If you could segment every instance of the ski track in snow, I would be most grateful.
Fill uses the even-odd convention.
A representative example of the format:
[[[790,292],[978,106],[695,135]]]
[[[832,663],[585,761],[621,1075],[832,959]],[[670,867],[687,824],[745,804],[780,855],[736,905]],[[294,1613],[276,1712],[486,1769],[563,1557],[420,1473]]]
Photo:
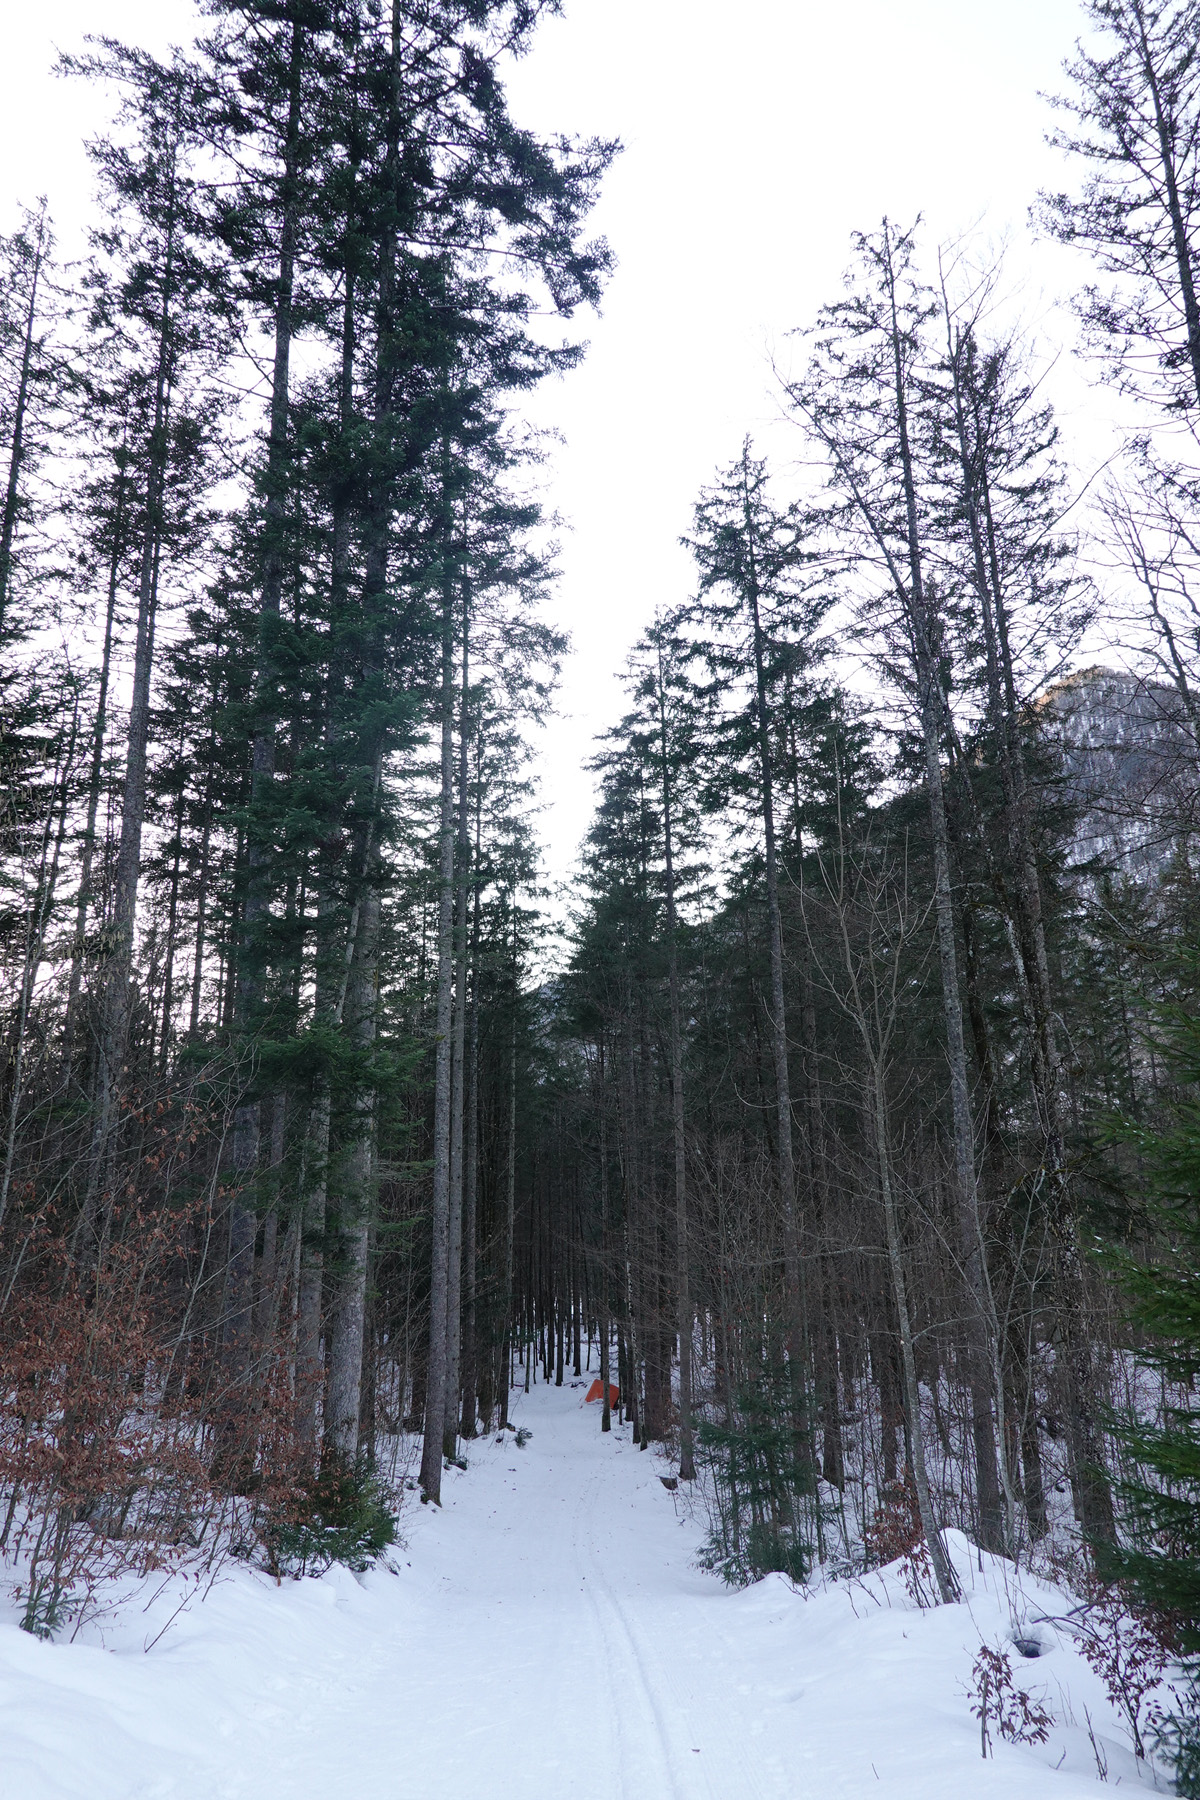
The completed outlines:
[[[444,1508],[407,1507],[395,1567],[357,1580],[346,1571],[278,1587],[239,1567],[201,1604],[193,1604],[148,1656],[140,1652],[166,1616],[131,1607],[108,1629],[107,1644],[43,1645],[0,1623],[0,1800],[354,1800],[915,1800],[1053,1800],[1098,1791],[1086,1733],[1068,1726],[1037,1750],[1002,1744],[986,1763],[964,1689],[981,1636],[1002,1643],[1015,1603],[992,1583],[976,1581],[969,1606],[913,1612],[897,1583],[876,1582],[876,1597],[841,1586],[802,1599],[777,1575],[737,1595],[694,1566],[700,1523],[685,1518],[658,1479],[668,1466],[617,1430],[602,1438],[597,1410],[572,1386],[514,1397],[514,1417],[534,1433],[525,1449],[493,1437],[468,1447],[470,1469],[444,1477]],[[1110,1746],[1110,1780],[1136,1790],[1140,1779],[1096,1682],[1066,1643],[1021,1673],[1065,1721],[1089,1713]],[[1028,1584],[1023,1606],[1048,1610],[1059,1597]]]

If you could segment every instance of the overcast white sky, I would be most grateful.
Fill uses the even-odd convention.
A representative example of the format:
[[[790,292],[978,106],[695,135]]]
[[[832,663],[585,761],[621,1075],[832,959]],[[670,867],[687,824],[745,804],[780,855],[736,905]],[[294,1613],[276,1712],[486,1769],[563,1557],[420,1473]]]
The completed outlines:
[[[853,229],[924,213],[931,245],[980,221],[989,237],[1010,239],[1010,274],[1024,285],[1023,307],[1048,343],[1070,335],[1061,301],[1085,271],[1065,251],[1032,242],[1026,212],[1039,186],[1064,184],[1060,161],[1043,143],[1050,114],[1038,91],[1061,88],[1060,67],[1082,25],[1077,0],[578,0],[565,0],[565,17],[548,23],[509,83],[517,118],[534,128],[618,135],[625,145],[596,217],[619,261],[583,368],[541,392],[536,417],[564,433],[548,496],[567,518],[558,617],[574,638],[557,719],[546,728],[543,785],[549,874],[566,875],[591,811],[591,782],[584,769],[594,734],[619,716],[619,665],[653,611],[690,591],[690,563],[678,544],[698,488],[735,455],[747,430],[785,464],[793,448],[777,417],[768,360],[837,288]],[[81,139],[104,119],[103,100],[50,77],[55,47],[72,48],[91,30],[159,47],[189,38],[193,9],[182,0],[57,0],[8,8],[0,90],[0,219],[9,224],[16,200],[47,192],[61,236],[69,245],[86,215],[89,180]],[[1050,382],[1083,463],[1104,435],[1105,398],[1065,362]]]

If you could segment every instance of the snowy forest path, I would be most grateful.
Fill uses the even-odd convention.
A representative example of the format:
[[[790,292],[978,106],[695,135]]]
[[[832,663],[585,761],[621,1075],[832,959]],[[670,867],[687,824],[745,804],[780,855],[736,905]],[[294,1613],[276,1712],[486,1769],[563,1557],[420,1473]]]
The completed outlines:
[[[0,1792],[32,1800],[514,1800],[797,1800],[793,1757],[772,1757],[756,1635],[726,1631],[739,1600],[694,1564],[703,1521],[661,1484],[671,1465],[633,1443],[627,1426],[604,1435],[579,1383],[513,1395],[513,1419],[531,1435],[495,1434],[467,1446],[468,1469],[446,1471],[442,1507],[405,1506],[391,1563],[359,1578],[336,1566],[321,1578],[276,1584],[235,1563],[202,1602],[193,1598],[162,1633],[179,1597],[130,1603],[78,1644],[45,1646],[10,1627],[0,1637],[0,1730],[7,1730],[8,1762],[0,1752]]]
[[[532,1432],[521,1449],[511,1434],[468,1446],[469,1470],[447,1476],[442,1510],[414,1510],[401,1521],[408,1540],[397,1578],[370,1577],[369,1590],[382,1603],[399,1584],[405,1600],[401,1618],[358,1666],[339,1645],[307,1679],[294,1733],[273,1728],[239,1784],[222,1791],[304,1800],[345,1793],[446,1800],[666,1800],[771,1800],[795,1788],[761,1781],[749,1735],[730,1727],[730,1648],[712,1616],[726,1596],[719,1584],[693,1567],[698,1526],[688,1521],[660,1481],[665,1467],[654,1453],[641,1454],[623,1430],[601,1437],[597,1408],[584,1406],[579,1390],[540,1388],[516,1401],[513,1418]]]
[[[971,1591],[969,1605],[914,1611],[901,1578],[840,1584],[799,1597],[781,1574],[734,1593],[695,1565],[705,1521],[687,1493],[663,1490],[670,1466],[655,1452],[640,1453],[624,1427],[605,1437],[579,1386],[539,1387],[514,1399],[513,1419],[532,1434],[520,1448],[510,1432],[468,1445],[468,1469],[447,1472],[441,1508],[406,1506],[392,1564],[359,1578],[337,1567],[320,1579],[275,1583],[237,1564],[201,1603],[194,1598],[162,1634],[179,1601],[178,1588],[130,1603],[82,1642],[47,1645],[0,1624],[0,1795],[18,1800],[864,1800],[1063,1799],[1096,1791],[1092,1749],[1081,1729],[1059,1730],[1044,1747],[1000,1744],[985,1763],[965,1687],[982,1636],[1003,1643],[1012,1607],[1008,1575],[988,1569],[976,1583],[972,1550],[958,1541],[960,1576]],[[1104,1718],[1105,1695],[1083,1660],[1063,1648],[1032,1666],[1058,1715]],[[1138,1775],[1110,1720],[1105,1753],[1131,1789]],[[1066,1607],[1061,1595],[1031,1590],[1028,1606],[1041,1617]]]
[[[651,1793],[668,1800],[720,1800],[734,1792],[743,1800],[758,1800],[765,1790],[740,1748],[730,1761],[728,1739],[716,1744],[696,1692],[698,1674],[710,1675],[714,1666],[728,1670],[727,1658],[715,1654],[720,1638],[706,1629],[695,1642],[673,1602],[680,1596],[669,1573],[678,1569],[673,1543],[655,1570],[643,1568],[640,1523],[638,1539],[625,1545],[611,1543],[608,1525],[611,1488],[600,1468],[581,1491],[576,1517],[577,1543],[596,1626],[612,1714],[616,1722],[623,1797],[634,1800]],[[654,1481],[648,1496],[662,1520],[668,1515],[657,1492],[658,1472],[650,1465]],[[701,1600],[711,1597],[712,1583],[701,1578]],[[684,1593],[694,1602],[690,1581],[684,1581]],[[706,1755],[697,1739],[709,1738]],[[704,1759],[692,1766],[690,1755]]]
[[[430,1667],[445,1671],[442,1693],[464,1688],[483,1699],[466,1734],[453,1725],[441,1734],[441,1767],[430,1757],[427,1786],[400,1786],[395,1792],[531,1800],[568,1793],[587,1800],[758,1800],[766,1794],[742,1747],[728,1736],[728,1666],[711,1619],[697,1619],[725,1596],[719,1584],[693,1567],[698,1528],[660,1484],[664,1464],[654,1453],[641,1454],[625,1429],[601,1436],[597,1408],[584,1405],[581,1391],[569,1386],[515,1397],[514,1419],[533,1433],[522,1450],[510,1436],[469,1447],[470,1470],[447,1481],[442,1515],[420,1514],[413,1522],[412,1547],[423,1560],[427,1547],[450,1555],[442,1570],[445,1604],[432,1634],[422,1636]]]

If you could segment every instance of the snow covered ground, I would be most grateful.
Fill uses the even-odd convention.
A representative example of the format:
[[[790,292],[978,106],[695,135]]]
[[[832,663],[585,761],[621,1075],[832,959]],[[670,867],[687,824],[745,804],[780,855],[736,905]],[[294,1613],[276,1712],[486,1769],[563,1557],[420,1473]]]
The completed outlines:
[[[1002,1569],[955,1540],[968,1599],[957,1607],[916,1611],[898,1577],[884,1574],[799,1595],[779,1576],[735,1594],[693,1564],[704,1523],[660,1483],[667,1466],[616,1431],[606,1440],[581,1388],[541,1388],[515,1399],[514,1419],[534,1434],[521,1450],[510,1435],[471,1446],[469,1471],[447,1475],[442,1511],[413,1504],[404,1514],[394,1568],[282,1584],[237,1566],[144,1653],[179,1601],[180,1586],[72,1644],[44,1644],[0,1623],[0,1795],[18,1800],[530,1800],[832,1800],[845,1795],[890,1800],[1063,1800],[1098,1788],[1097,1762],[1086,1728],[1089,1716],[1113,1785],[1146,1787],[1100,1684],[1060,1628],[1038,1627],[1047,1653],[1034,1662],[1012,1655],[1020,1682],[1050,1707],[1057,1722],[1044,1746],[996,1745],[985,1763],[965,1687],[982,1641],[1004,1646],[1014,1625],[1071,1604],[1032,1581],[1006,1593]]]

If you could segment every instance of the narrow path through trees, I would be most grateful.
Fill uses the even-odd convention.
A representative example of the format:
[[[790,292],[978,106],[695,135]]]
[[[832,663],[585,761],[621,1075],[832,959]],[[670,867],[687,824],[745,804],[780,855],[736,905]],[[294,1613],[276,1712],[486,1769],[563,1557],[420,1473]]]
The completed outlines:
[[[1057,1727],[1054,1741],[1030,1748],[1001,1743],[985,1765],[965,1687],[980,1640],[1002,1638],[1014,1604],[1053,1612],[1057,1596],[1032,1582],[1023,1603],[990,1557],[978,1561],[960,1534],[949,1534],[967,1603],[915,1611],[900,1577],[835,1584],[806,1598],[778,1574],[735,1593],[695,1564],[704,1525],[694,1486],[663,1490],[672,1462],[639,1449],[628,1423],[601,1434],[598,1408],[570,1381],[512,1395],[514,1422],[533,1434],[521,1449],[510,1430],[471,1445],[469,1470],[446,1472],[442,1507],[413,1504],[403,1512],[395,1570],[275,1584],[236,1569],[143,1655],[143,1636],[158,1630],[155,1609],[129,1608],[109,1629],[111,1655],[81,1643],[49,1646],[0,1624],[0,1729],[5,1741],[5,1790],[31,1800],[321,1800],[354,1794],[387,1800],[779,1800],[952,1800],[983,1791],[1005,1800],[1069,1800],[1097,1791],[1086,1731]],[[1081,1716],[1086,1705],[1120,1772],[1132,1773],[1097,1680],[1065,1642],[1045,1659],[1045,1683]]]

